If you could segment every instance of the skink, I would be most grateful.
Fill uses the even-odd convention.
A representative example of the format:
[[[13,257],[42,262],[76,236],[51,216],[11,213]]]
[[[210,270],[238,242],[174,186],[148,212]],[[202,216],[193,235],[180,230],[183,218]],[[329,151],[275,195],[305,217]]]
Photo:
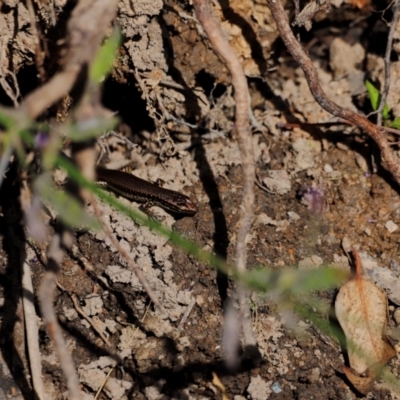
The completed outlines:
[[[193,203],[189,197],[178,192],[160,187],[154,184],[144,180],[131,174],[116,170],[111,170],[101,167],[96,167],[97,179],[97,183],[102,186],[122,196],[134,201],[160,206],[170,212],[192,216],[198,211],[197,205]]]

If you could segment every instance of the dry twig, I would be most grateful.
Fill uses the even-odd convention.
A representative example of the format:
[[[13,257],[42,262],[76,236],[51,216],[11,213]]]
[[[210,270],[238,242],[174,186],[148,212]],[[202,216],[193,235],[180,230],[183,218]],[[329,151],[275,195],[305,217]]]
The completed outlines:
[[[340,121],[341,120],[337,121],[317,123],[307,123],[303,122],[289,123],[279,123],[275,126],[280,129],[284,129],[305,128],[311,128],[315,127],[328,128],[343,125],[347,126],[356,127],[353,123],[344,120]],[[400,130],[394,128],[383,126],[381,129],[387,133],[391,133],[395,135],[400,135]],[[389,143],[393,145],[393,142]]]
[[[111,347],[111,344],[105,336],[101,330],[99,330],[95,323],[82,309],[79,305],[79,300],[77,295],[73,293],[69,293],[69,295],[74,305],[75,309],[79,315],[87,321],[95,332],[98,334],[105,344],[109,347]]]
[[[33,34],[35,49],[35,60],[36,66],[40,80],[42,83],[45,81],[46,75],[44,64],[44,52],[41,46],[39,30],[37,24],[35,11],[31,0],[27,0],[26,4],[29,14],[30,24]]]
[[[398,159],[393,152],[383,134],[384,130],[371,122],[363,116],[347,109],[343,108],[328,98],[321,87],[318,77],[317,71],[311,60],[297,41],[290,28],[287,16],[280,1],[278,0],[266,0],[270,9],[282,39],[294,59],[298,62],[304,73],[311,92],[314,98],[321,107],[333,115],[349,121],[363,130],[375,141],[380,150],[382,159],[386,166],[395,178],[396,182],[400,185],[400,164]]]
[[[118,0],[80,0],[73,10],[71,17],[68,23],[67,32],[66,50],[63,58],[60,63],[62,69],[46,83],[35,90],[26,97],[22,103],[20,111],[30,118],[34,119],[44,112],[48,107],[59,100],[69,92],[80,76],[84,78],[88,68],[96,53],[108,27],[115,17],[117,9]]]
[[[43,400],[46,398],[42,376],[42,372],[41,357],[39,349],[39,338],[36,312],[34,304],[33,287],[30,267],[26,260],[25,260],[22,266],[22,278],[21,282],[22,286],[22,296],[24,312],[24,316],[26,333],[28,353],[30,368],[32,379],[32,384],[37,397],[39,400]]]
[[[88,69],[97,51],[109,25],[115,17],[117,9],[117,0],[79,0],[73,11],[67,27],[67,45],[65,54],[61,63],[63,69],[45,84],[38,88],[25,98],[19,111],[28,118],[34,119],[44,112],[46,108],[68,93],[79,78],[86,79]],[[53,341],[60,360],[60,364],[66,378],[70,399],[74,400],[80,398],[79,380],[71,356],[68,351],[58,323],[53,306],[53,295],[56,284],[58,270],[64,255],[64,250],[72,245],[68,231],[62,226],[60,231],[55,234],[49,247],[48,261],[39,292],[40,304],[43,318],[46,324],[49,335]],[[95,156],[91,163],[87,161],[85,176],[94,174]]]
[[[3,59],[6,55],[6,50],[5,50],[8,45],[7,39],[3,37],[0,40],[0,66],[2,66],[2,70],[0,72],[0,84],[5,92],[9,97],[12,101],[15,107],[17,108],[19,104],[18,100],[20,97],[20,90],[18,82],[15,73],[4,67],[8,64],[6,64]],[[14,88],[12,88],[6,78],[8,76],[12,78]]]
[[[110,369],[102,383],[100,387],[99,387],[93,400],[97,400],[100,395],[107,382],[107,381],[111,374],[113,372],[117,365],[113,365]],[[129,340],[126,342],[124,347],[121,353],[122,355],[126,349],[130,348],[135,337],[136,333],[139,329],[139,326],[137,326]],[[140,322],[142,325],[148,313],[151,305],[151,302],[146,309],[144,314]],[[132,325],[130,324],[126,324],[130,326]]]
[[[249,95],[247,82],[241,62],[229,43],[224,34],[219,23],[213,16],[209,5],[208,0],[193,0],[193,4],[197,18],[205,31],[215,52],[223,59],[231,74],[233,87],[235,92],[234,97],[236,107],[235,116],[235,122],[244,176],[242,200],[240,208],[240,214],[235,251],[235,258],[238,271],[243,273],[246,269],[246,237],[251,227],[253,221],[255,168],[251,130],[250,130],[249,107]],[[238,292],[240,305],[245,348],[250,351],[257,349],[257,343],[253,331],[248,299],[247,292],[243,287],[239,286]],[[258,350],[254,354],[254,361],[259,358]]]
[[[385,79],[384,88],[382,91],[381,97],[378,109],[374,112],[377,113],[377,125],[380,126],[382,125],[382,113],[385,106],[387,97],[389,92],[390,84],[390,73],[391,75],[390,66],[390,59],[392,48],[393,39],[399,17],[400,4],[400,0],[395,0],[393,7],[393,16],[389,33],[386,47],[384,60],[385,66]]]
[[[56,286],[57,274],[64,255],[64,250],[66,235],[64,231],[64,236],[57,232],[53,237],[49,247],[48,254],[47,270],[42,280],[39,292],[39,297],[41,308],[42,316],[47,328],[47,331],[55,346],[60,360],[60,364],[64,374],[69,392],[69,399],[74,400],[80,400],[79,381],[71,355],[68,350],[59,326],[52,302],[54,290]]]

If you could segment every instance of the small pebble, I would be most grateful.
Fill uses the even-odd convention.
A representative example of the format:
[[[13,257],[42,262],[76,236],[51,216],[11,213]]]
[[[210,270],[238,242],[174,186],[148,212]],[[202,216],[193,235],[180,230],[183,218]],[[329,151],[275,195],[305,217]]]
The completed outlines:
[[[348,237],[344,237],[342,240],[341,244],[343,249],[346,253],[349,253],[352,249],[352,244],[349,238]]]
[[[311,259],[316,266],[321,266],[323,263],[323,259],[320,257],[316,255],[313,255],[312,257],[311,255]]]
[[[288,212],[287,213],[287,214],[290,220],[296,221],[300,219],[300,217],[297,213],[290,211]]]
[[[365,172],[369,171],[368,163],[366,159],[361,155],[359,153],[355,153],[355,158],[356,162],[362,171]]]
[[[298,266],[298,268],[302,270],[317,269],[323,262],[323,261],[320,257],[316,256],[311,256],[313,257],[308,257],[304,259],[299,261]]]
[[[396,273],[400,272],[399,271],[399,262],[398,264],[397,260],[393,259],[390,262],[390,268]]]
[[[336,144],[337,148],[339,148],[341,150],[347,151],[351,151],[350,147],[346,144],[342,142],[337,142]]]
[[[291,180],[289,174],[284,170],[270,170],[267,175],[269,175],[262,180],[263,184],[272,192],[276,194],[280,194],[280,195],[288,193],[291,189]]]
[[[398,225],[396,224],[391,220],[390,220],[386,222],[385,227],[390,233],[391,233],[395,232],[398,228]]]
[[[397,308],[394,312],[393,317],[396,322],[397,325],[400,325],[400,308]]]
[[[271,387],[271,389],[272,389],[274,393],[278,393],[282,392],[282,389],[280,384],[278,383],[280,382],[274,382]]]
[[[314,383],[318,381],[320,378],[320,369],[316,367],[312,369],[310,375],[309,373],[308,380],[311,382],[309,383]]]
[[[329,173],[329,174],[333,172],[334,171],[332,166],[329,164],[325,164],[323,168],[324,168],[324,172]]]

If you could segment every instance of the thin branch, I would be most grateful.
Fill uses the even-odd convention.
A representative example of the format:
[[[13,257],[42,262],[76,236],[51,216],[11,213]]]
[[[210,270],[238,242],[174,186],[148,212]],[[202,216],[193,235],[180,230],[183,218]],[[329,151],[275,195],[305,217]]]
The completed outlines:
[[[0,73],[0,84],[3,88],[6,93],[12,101],[14,105],[14,107],[18,107],[19,103],[18,100],[20,97],[20,91],[17,79],[15,74],[8,69],[4,67],[9,62],[4,63],[4,58],[6,54],[5,50],[8,45],[7,40],[8,39],[2,38],[0,40],[0,66],[2,66],[2,69]],[[14,85],[14,91],[11,87],[6,78],[7,76],[11,77]]]
[[[68,293],[74,305],[75,309],[79,315],[87,321],[95,332],[96,332],[107,346],[111,347],[111,344],[105,336],[102,331],[98,329],[95,323],[82,309],[79,305],[79,300],[76,294],[72,293]]]
[[[14,150],[14,148],[12,144],[8,144],[6,148],[7,149],[4,149],[0,159],[0,186],[1,188],[10,160],[10,158]]]
[[[297,41],[290,28],[287,16],[280,1],[278,0],[266,0],[270,9],[282,39],[294,59],[298,62],[304,73],[311,92],[314,98],[321,107],[333,115],[346,120],[356,125],[367,133],[376,143],[380,149],[382,160],[394,177],[397,183],[400,185],[400,162],[391,149],[389,144],[383,135],[384,130],[370,122],[366,117],[349,110],[343,108],[328,98],[322,89],[319,81],[317,71],[311,60]]]
[[[114,370],[115,368],[115,366],[111,367],[104,379],[102,383],[98,389],[95,396],[93,400],[97,400],[102,391],[108,380],[108,379]]]
[[[26,333],[28,353],[30,368],[32,379],[32,385],[39,400],[44,400],[46,399],[42,375],[41,357],[39,347],[39,339],[37,321],[37,317],[33,299],[33,287],[31,275],[31,270],[29,265],[25,260],[22,267],[22,278],[21,282],[22,286],[22,295]]]
[[[66,381],[67,387],[69,391],[69,399],[74,400],[79,400],[80,396],[79,381],[71,355],[68,350],[59,325],[56,316],[53,305],[53,295],[56,284],[59,267],[64,255],[63,246],[63,242],[59,233],[55,233],[50,244],[48,252],[48,260],[46,268],[46,272],[42,279],[39,291],[39,297],[42,316],[46,325],[47,331],[55,346]]]
[[[213,16],[208,0],[193,0],[193,4],[196,16],[208,37],[213,49],[222,59],[225,63],[231,74],[234,91],[234,98],[236,107],[235,118],[235,122],[244,176],[242,198],[235,251],[235,258],[238,271],[242,273],[246,271],[246,237],[251,227],[253,221],[254,207],[254,191],[255,169],[254,156],[249,114],[249,95],[247,81],[244,73],[242,64],[237,55],[230,45],[219,23]],[[246,350],[257,348],[257,343],[253,331],[248,299],[248,293],[239,283],[238,293],[241,312],[244,342]],[[254,353],[254,360],[260,356]]]
[[[68,93],[69,93],[81,73],[85,74],[85,70],[93,59],[110,24],[114,20],[117,10],[118,0],[80,0],[73,11],[67,27],[67,39],[65,55],[60,63],[62,69],[45,84],[36,89],[25,98],[21,106],[21,111],[31,119],[35,119],[49,107]]]
[[[113,372],[117,365],[113,365],[110,369],[99,388],[98,389],[95,396],[93,400],[97,400],[100,395],[103,389],[107,382],[107,381],[111,374]],[[126,349],[127,349],[131,346],[134,338],[139,329],[138,325],[135,330],[133,332],[131,337],[125,343],[125,345],[121,352],[122,355]],[[145,319],[148,314],[151,304],[151,302],[146,309],[144,314],[141,320],[140,319],[140,324],[142,325]],[[132,325],[130,324],[126,324],[130,326]]]
[[[30,25],[32,30],[35,49],[35,62],[38,73],[41,83],[45,82],[46,74],[44,67],[44,52],[41,46],[39,29],[38,28],[36,20],[36,16],[34,8],[31,0],[27,0],[26,5],[29,13]]]
[[[342,120],[342,121],[327,122],[317,123],[308,123],[304,122],[288,123],[280,122],[276,124],[276,128],[280,129],[309,128],[317,127],[328,128],[336,126],[345,125],[353,127],[358,127],[351,122]],[[395,135],[400,135],[400,130],[394,128],[383,126],[381,129],[387,133],[391,133]]]
[[[187,308],[181,319],[180,323],[179,321],[178,329],[182,329],[182,328],[191,312],[193,308],[196,303],[196,302],[195,298],[192,298],[192,299],[187,307]]]
[[[379,106],[376,111],[377,115],[377,125],[380,126],[382,125],[382,113],[384,109],[389,91],[390,85],[390,77],[391,73],[390,66],[390,59],[394,34],[396,29],[399,17],[400,0],[396,0],[393,6],[393,16],[387,42],[384,60],[385,66],[385,82],[384,89],[382,93]]]
[[[91,63],[110,24],[116,15],[117,7],[117,0],[79,0],[73,11],[67,27],[67,37],[65,54],[61,62],[62,70],[45,84],[34,91],[25,98],[19,111],[30,119],[34,119],[44,112],[46,108],[60,99],[69,92],[79,77],[83,79],[84,84],[87,77],[88,67]],[[64,256],[64,250],[72,246],[72,240],[68,230],[61,226],[59,232],[55,233],[49,247],[48,260],[46,267],[46,272],[42,280],[39,292],[39,296],[42,314],[49,335],[53,341],[60,360],[60,364],[66,379],[69,392],[69,399],[78,400],[80,396],[79,381],[72,358],[67,348],[59,326],[57,320],[53,305],[53,296],[56,285],[58,270]],[[92,161],[87,159],[87,164],[83,170],[85,175],[94,175],[95,157]]]

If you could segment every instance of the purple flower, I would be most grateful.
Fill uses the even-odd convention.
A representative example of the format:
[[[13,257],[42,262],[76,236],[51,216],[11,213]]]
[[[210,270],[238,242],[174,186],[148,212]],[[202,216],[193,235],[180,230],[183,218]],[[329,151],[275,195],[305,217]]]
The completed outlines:
[[[49,139],[49,135],[48,132],[40,132],[39,130],[35,136],[35,147],[39,149],[43,149],[48,143]]]

